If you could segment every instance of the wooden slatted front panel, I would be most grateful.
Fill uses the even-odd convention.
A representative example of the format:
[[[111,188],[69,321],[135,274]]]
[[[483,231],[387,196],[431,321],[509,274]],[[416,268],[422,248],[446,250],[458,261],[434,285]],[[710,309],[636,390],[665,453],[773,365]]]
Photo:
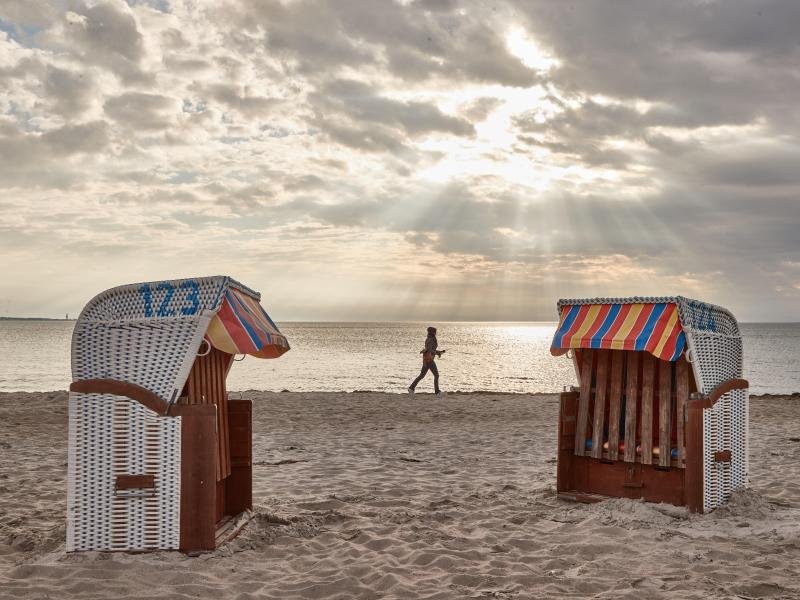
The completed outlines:
[[[619,428],[621,409],[621,398],[623,378],[623,370],[624,352],[615,350],[612,354],[611,375],[609,404],[608,431],[608,452],[610,460],[617,460],[619,453]]]
[[[580,350],[579,365],[581,381],[574,432],[574,454],[599,459],[618,460],[662,467],[684,466],[685,451],[684,413],[691,387],[691,374],[687,363],[683,357],[674,363],[657,359],[647,352],[624,350],[585,350]],[[677,448],[677,458],[672,457],[672,448]]]
[[[575,455],[581,456],[585,455],[586,437],[589,414],[589,404],[591,396],[593,368],[593,351],[583,349],[581,363],[581,375],[579,400],[575,434]]]
[[[593,422],[593,443],[590,455],[595,458],[601,458],[603,449],[605,408],[607,393],[609,353],[611,352],[607,350],[597,350],[598,356],[596,372],[595,395]]]
[[[217,440],[218,446],[216,472],[216,478],[218,482],[231,474],[227,396],[225,384],[226,378],[233,356],[213,348],[207,355],[197,357],[188,377],[188,404],[214,404],[217,408]]]
[[[626,354],[626,404],[625,427],[625,438],[624,461],[632,463],[636,462],[637,422],[638,400],[639,395],[638,391],[638,374],[640,353],[632,351],[627,351]]]
[[[225,513],[229,515],[235,515],[245,510],[252,508],[252,403],[248,400],[229,400],[231,468],[231,476],[225,480],[226,487],[225,500]]]
[[[640,433],[641,459],[643,464],[652,464],[652,449],[653,437],[652,433],[653,415],[653,403],[655,376],[655,359],[650,353],[643,353],[642,358],[642,395],[641,399],[642,403]]]
[[[663,467],[669,467],[671,463],[671,435],[672,429],[671,425],[672,407],[672,363],[667,361],[659,361],[659,465]]]
[[[681,466],[684,466],[686,458],[685,435],[685,429],[686,405],[688,401],[689,393],[689,372],[688,363],[682,355],[677,362],[676,367],[676,405],[677,437],[678,459]]]

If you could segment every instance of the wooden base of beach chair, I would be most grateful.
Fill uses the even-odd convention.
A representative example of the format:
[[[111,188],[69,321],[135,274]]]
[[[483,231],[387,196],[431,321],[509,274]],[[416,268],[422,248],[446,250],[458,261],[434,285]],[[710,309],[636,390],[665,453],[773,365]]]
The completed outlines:
[[[608,497],[599,495],[572,491],[574,492],[558,492],[558,499],[574,502],[589,504],[601,502],[608,499]]]
[[[252,518],[252,512],[248,510],[234,516],[225,516],[217,525],[215,537],[215,544],[217,548],[224,544],[229,542],[236,538],[241,532],[245,526]]]
[[[595,502],[612,497],[639,499],[652,502],[665,502],[676,505],[685,505],[686,501],[684,469],[659,467],[639,464],[631,465],[621,461],[607,462],[585,457],[577,457],[573,456],[561,459],[568,465],[564,470],[568,471],[564,485],[567,489],[562,490],[559,486],[559,497],[580,502]]]

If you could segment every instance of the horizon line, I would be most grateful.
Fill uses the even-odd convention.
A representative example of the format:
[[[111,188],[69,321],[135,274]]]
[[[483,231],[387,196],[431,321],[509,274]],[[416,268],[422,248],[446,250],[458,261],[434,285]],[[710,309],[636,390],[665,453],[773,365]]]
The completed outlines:
[[[435,319],[393,320],[389,319],[379,320],[366,320],[292,319],[282,320],[277,318],[276,323],[285,324],[293,324],[312,323],[316,324],[325,323],[356,324],[381,324],[385,323],[408,324],[447,323],[530,323],[557,324],[559,320],[525,320],[503,319],[489,319],[457,320]],[[0,316],[0,321],[64,321],[75,322],[78,318],[34,317],[6,316]],[[736,321],[740,324],[800,324],[800,321]]]

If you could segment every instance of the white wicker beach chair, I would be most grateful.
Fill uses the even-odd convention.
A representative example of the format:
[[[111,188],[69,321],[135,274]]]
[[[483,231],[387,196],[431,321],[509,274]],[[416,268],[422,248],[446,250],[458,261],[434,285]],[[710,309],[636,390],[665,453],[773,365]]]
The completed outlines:
[[[69,403],[67,550],[213,549],[218,527],[228,514],[250,508],[252,502],[250,460],[250,402],[228,400],[224,383],[234,353],[248,353],[262,357],[277,357],[290,348],[285,338],[259,305],[260,295],[227,276],[217,276],[119,286],[96,295],[86,306],[77,321],[72,338],[72,382]]]

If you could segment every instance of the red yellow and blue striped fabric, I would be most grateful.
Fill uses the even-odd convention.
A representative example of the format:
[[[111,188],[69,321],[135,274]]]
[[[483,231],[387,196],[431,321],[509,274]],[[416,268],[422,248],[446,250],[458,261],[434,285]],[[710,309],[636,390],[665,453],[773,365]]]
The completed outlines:
[[[686,341],[676,303],[622,303],[618,304],[585,304],[563,305],[559,325],[556,331],[551,348],[552,355],[560,355],[571,349],[610,349],[646,351],[663,360],[676,361],[685,349]]]
[[[262,358],[277,358],[290,349],[285,337],[263,309],[257,300],[233,288],[226,291],[220,309],[210,322],[205,338],[216,348],[230,354],[248,354]]]

